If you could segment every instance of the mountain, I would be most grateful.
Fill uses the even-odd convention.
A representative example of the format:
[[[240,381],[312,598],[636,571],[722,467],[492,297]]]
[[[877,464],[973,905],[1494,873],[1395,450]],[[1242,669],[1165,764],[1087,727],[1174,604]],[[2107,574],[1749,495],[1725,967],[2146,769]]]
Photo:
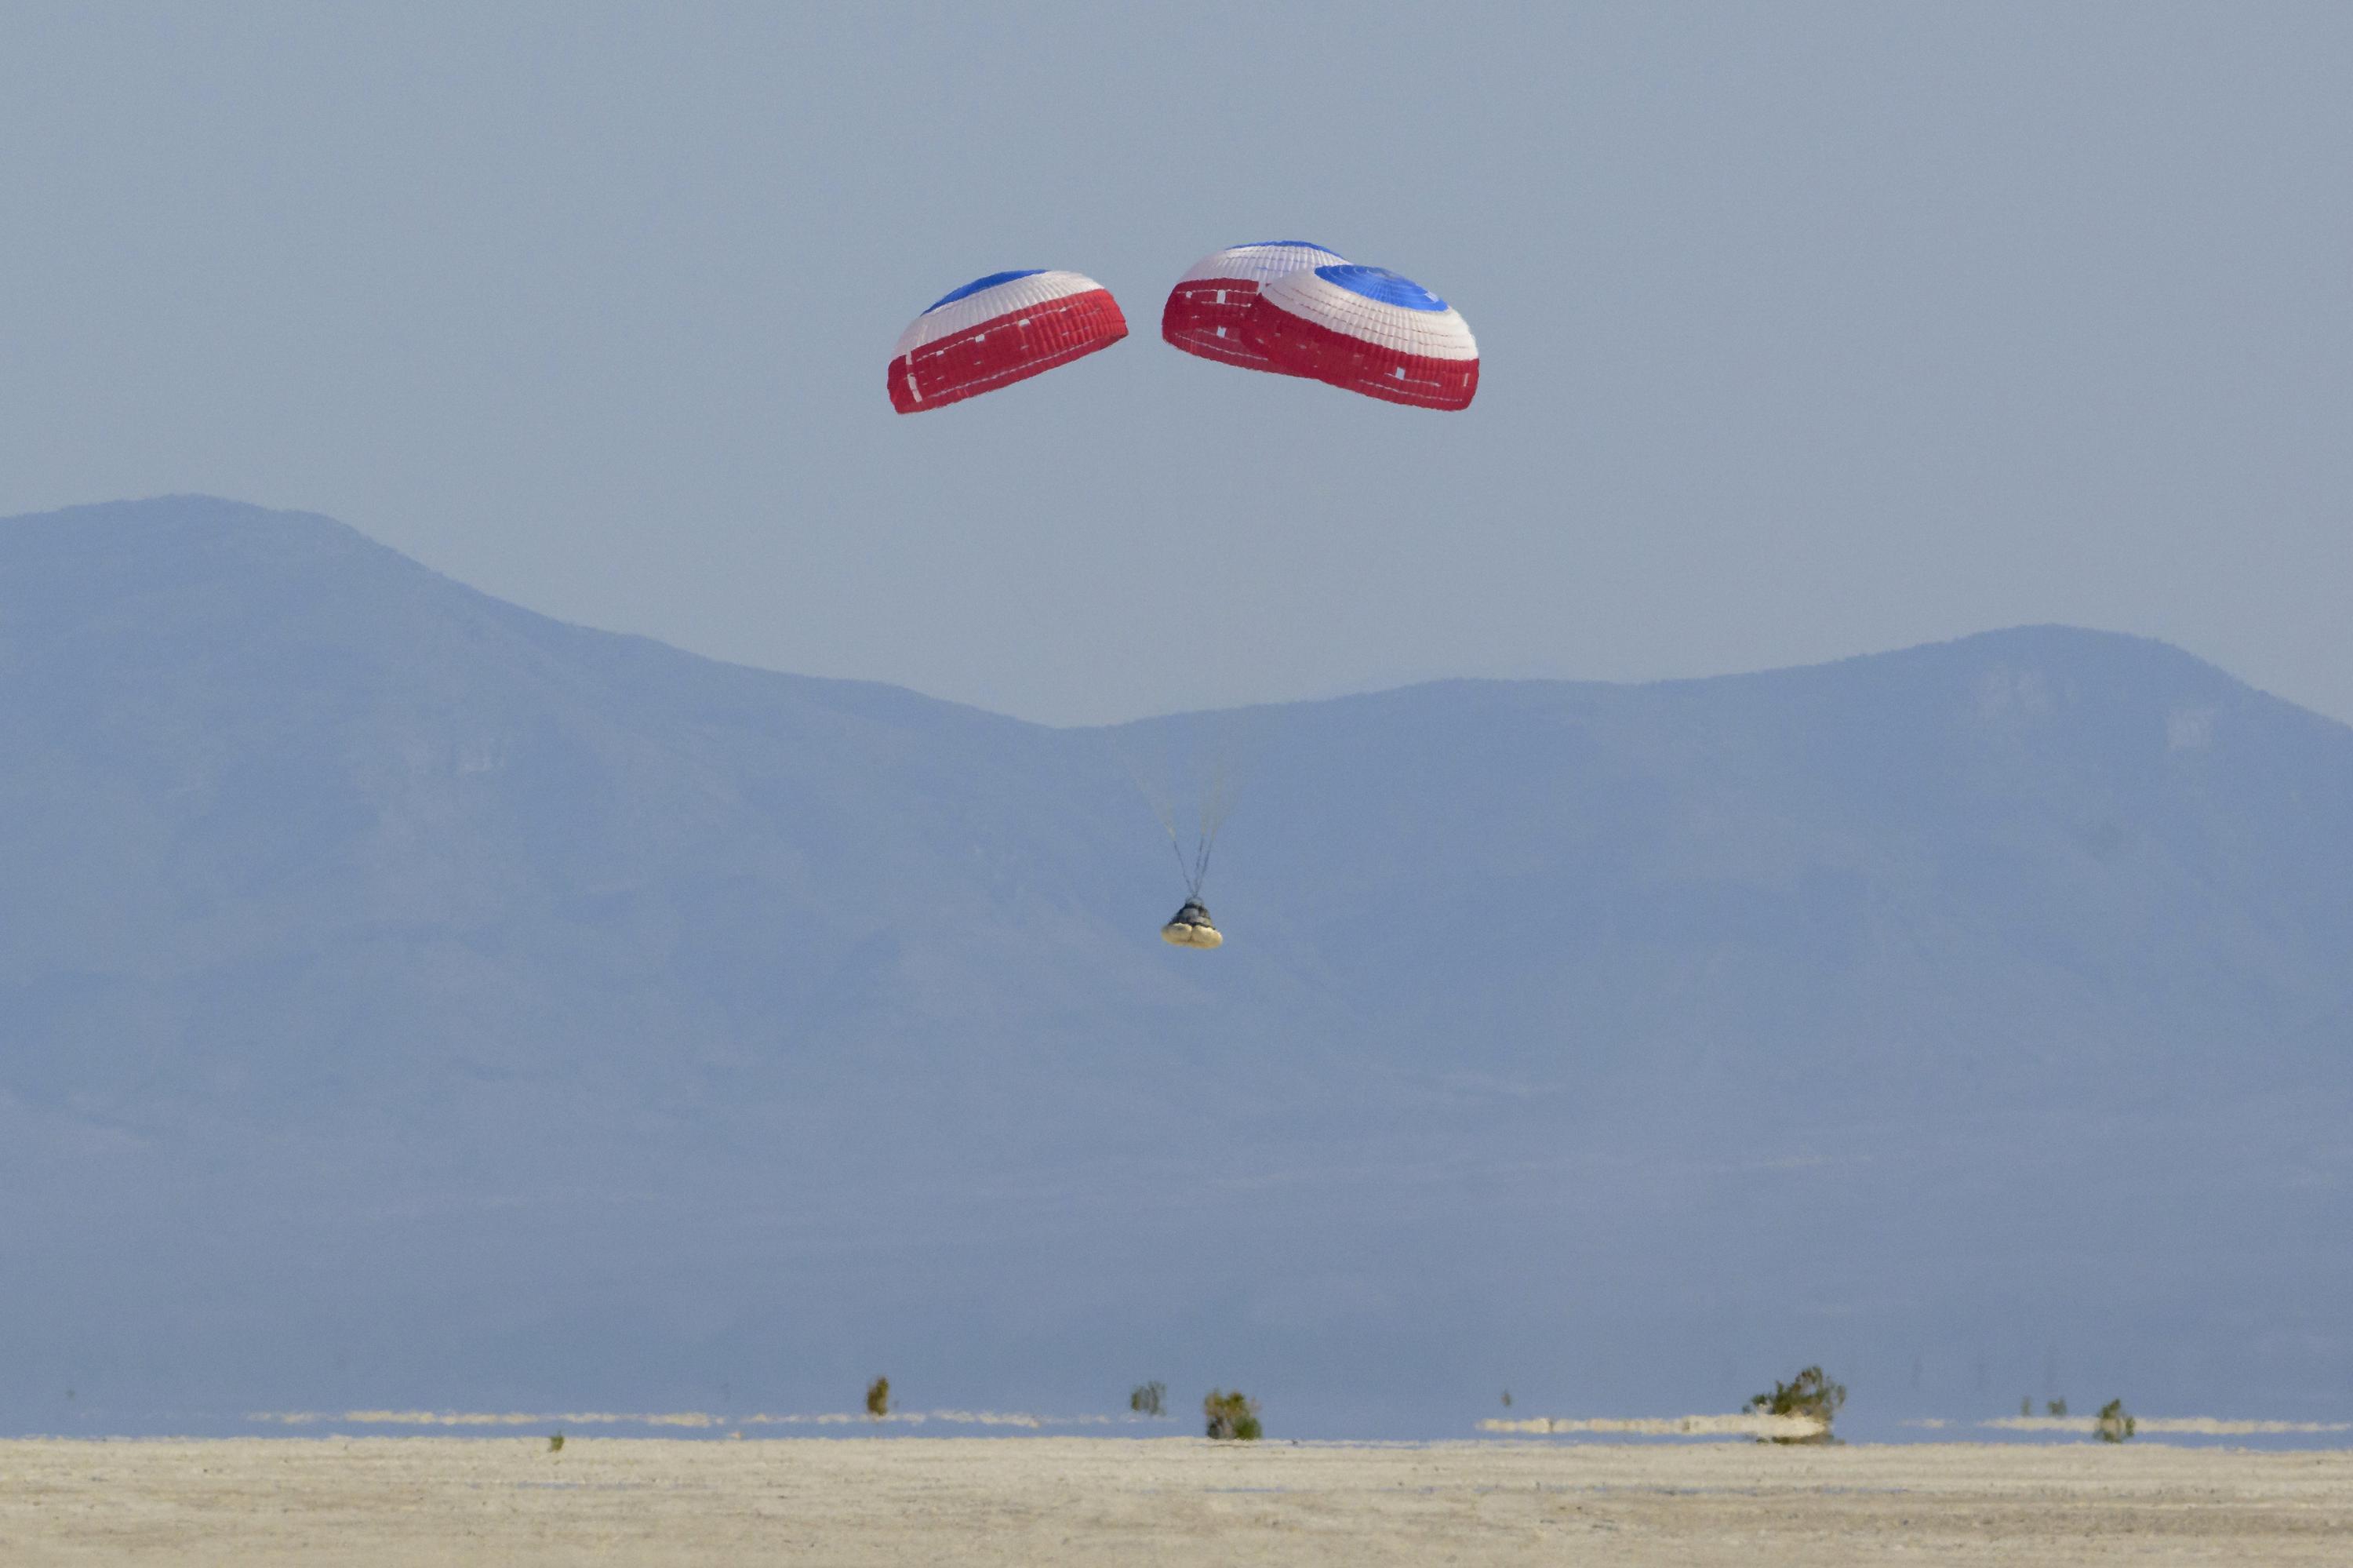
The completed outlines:
[[[1278,1433],[1462,1434],[1505,1386],[1538,1413],[1628,1414],[1724,1407],[1810,1359],[1845,1377],[1863,1432],[1916,1414],[1999,1414],[2022,1393],[2125,1394],[2136,1409],[2353,1417],[2353,734],[2157,642],[2060,628],[2022,629],[1810,669],[1649,685],[1469,682],[1088,731],[1044,729],[885,687],[757,672],[551,620],[462,588],[327,519],[182,497],[0,521],[0,1426],[157,1430],[280,1406],[842,1408],[878,1370],[920,1404],[1098,1411],[1147,1376],[1258,1392]],[[1236,798],[1208,889],[1229,945],[1205,956],[1154,939],[1182,891],[1143,792],[1218,768]]]

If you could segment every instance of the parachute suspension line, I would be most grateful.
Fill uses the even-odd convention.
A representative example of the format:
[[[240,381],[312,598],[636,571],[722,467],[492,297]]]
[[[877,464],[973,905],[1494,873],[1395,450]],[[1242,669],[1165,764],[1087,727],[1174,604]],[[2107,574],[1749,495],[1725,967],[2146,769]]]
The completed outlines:
[[[1122,747],[1107,742],[1112,752],[1167,835],[1182,875],[1190,883],[1191,874],[1180,837],[1174,801],[1165,800],[1132,758]]]
[[[1209,830],[1198,842],[1195,857],[1187,877],[1188,901],[1198,901],[1214,845],[1214,830]]]
[[[1188,898],[1198,902],[1210,862],[1217,838],[1227,812],[1228,781],[1225,758],[1219,758],[1203,795],[1199,816],[1199,829],[1194,859],[1187,876]]]
[[[1200,806],[1189,853],[1178,821],[1180,808],[1176,800],[1165,797],[1125,748],[1106,739],[1107,745],[1168,836],[1189,901],[1198,903],[1229,805],[1229,783],[1227,759],[1219,757],[1200,795]]]

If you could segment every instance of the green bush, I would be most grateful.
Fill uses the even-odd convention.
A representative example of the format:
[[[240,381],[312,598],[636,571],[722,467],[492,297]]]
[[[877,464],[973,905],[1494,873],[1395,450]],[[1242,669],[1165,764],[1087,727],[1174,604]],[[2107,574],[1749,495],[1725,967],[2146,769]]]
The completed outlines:
[[[1205,1398],[1203,1405],[1208,1438],[1222,1440],[1254,1441],[1262,1436],[1258,1402],[1238,1391],[1227,1392],[1213,1389]]]
[[[2135,1436],[2137,1423],[2124,1408],[2120,1399],[2112,1399],[2098,1412],[2094,1432],[2102,1442],[2121,1443]]]
[[[871,1417],[878,1420],[888,1414],[891,1393],[890,1380],[884,1375],[872,1381],[866,1393],[865,1403],[867,1412]]]
[[[1166,1384],[1156,1380],[1137,1385],[1131,1393],[1130,1408],[1133,1413],[1153,1417],[1160,1417],[1165,1412]]]
[[[1765,1440],[1784,1444],[1831,1442],[1831,1425],[1836,1413],[1845,1401],[1847,1392],[1843,1385],[1830,1380],[1820,1364],[1804,1368],[1789,1383],[1777,1383],[1771,1392],[1754,1396],[1748,1404],[1751,1412],[1763,1414],[1804,1416],[1821,1423],[1820,1433],[1805,1437],[1773,1437]]]
[[[556,1432],[548,1438],[548,1451],[552,1454],[560,1453],[564,1448],[565,1440],[565,1436],[560,1432]]]

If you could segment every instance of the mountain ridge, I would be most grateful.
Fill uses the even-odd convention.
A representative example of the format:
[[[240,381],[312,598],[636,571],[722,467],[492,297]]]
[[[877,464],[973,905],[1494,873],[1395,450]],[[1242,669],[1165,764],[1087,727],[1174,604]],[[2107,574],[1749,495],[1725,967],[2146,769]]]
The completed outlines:
[[[105,1387],[120,1410],[406,1403],[659,1405],[723,1362],[782,1402],[887,1356],[966,1404],[1030,1408],[1148,1361],[1270,1389],[1331,1431],[1434,1435],[1426,1412],[1496,1375],[1654,1400],[1737,1400],[1802,1341],[1862,1390],[1924,1361],[1945,1399],[1974,1397],[1968,1367],[2048,1361],[2294,1402],[2353,1363],[2344,1261],[2296,1244],[2353,1217],[2353,734],[2161,642],[2030,627],[1787,671],[1637,684],[1475,679],[1099,727],[1050,728],[877,684],[770,673],[547,619],[455,583],[327,519],[172,497],[0,522],[0,1250],[27,1262],[0,1295],[0,1329],[27,1349],[0,1377],[0,1407],[64,1420],[58,1389]],[[1166,753],[1176,773],[1229,752],[1243,779],[1208,889],[1229,944],[1206,958],[1154,940],[1178,892],[1131,767]],[[1774,1293],[1742,1287],[1827,1228],[1847,1240]],[[2115,1298],[2090,1313],[2068,1305],[2065,1258],[2094,1260]],[[2249,1326],[2223,1352],[2200,1323]]]
[[[778,678],[813,687],[888,695],[1042,730],[1094,732],[1213,713],[1304,707],[1371,700],[1434,687],[1564,687],[1641,691],[1752,681],[1867,665],[1876,662],[2021,639],[2077,639],[2159,651],[2331,728],[2353,729],[2348,724],[2265,690],[2178,645],[2143,634],[2059,622],[2024,622],[1892,648],[1845,654],[1814,662],[1704,674],[1618,680],[1530,675],[1446,675],[1410,679],[1362,691],[1245,703],[1228,709],[1181,709],[1100,723],[1050,725],[877,680],[804,674],[692,652],[644,633],[619,631],[572,621],[500,599],[376,541],[333,516],[296,508],[276,508],[200,493],[174,493],[133,500],[88,503],[0,518],[0,529],[38,524],[60,529],[94,524],[117,526],[185,510],[197,515],[171,517],[175,524],[268,523],[313,527],[363,548],[355,552],[456,590],[482,607],[570,631],[645,645],[697,663]]]

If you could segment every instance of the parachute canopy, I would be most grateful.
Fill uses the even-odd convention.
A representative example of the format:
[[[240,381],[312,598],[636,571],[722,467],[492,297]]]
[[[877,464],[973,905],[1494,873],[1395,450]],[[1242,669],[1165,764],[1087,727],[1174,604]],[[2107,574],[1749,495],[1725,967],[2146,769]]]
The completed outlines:
[[[902,414],[943,407],[1012,384],[1110,345],[1128,334],[1127,323],[1111,293],[1093,280],[1071,271],[1033,270],[996,273],[980,278],[944,296],[915,319],[898,342],[887,370],[892,405]]]
[[[1172,945],[1211,950],[1220,946],[1223,938],[1212,922],[1209,913],[1198,900],[1188,898],[1176,914],[1162,929],[1163,939]]]
[[[1244,332],[1274,368],[1388,401],[1442,410],[1465,409],[1476,393],[1479,366],[1477,345],[1464,320],[1445,301],[1412,281],[1381,268],[1337,262],[1283,273],[1262,285],[1244,321]]]
[[[1263,286],[1278,276],[1345,261],[1338,254],[1306,241],[1282,240],[1232,247],[1203,258],[1174,286],[1163,309],[1162,337],[1172,346],[1207,359],[1253,369],[1298,374],[1273,364],[1244,332],[1245,318]]]

